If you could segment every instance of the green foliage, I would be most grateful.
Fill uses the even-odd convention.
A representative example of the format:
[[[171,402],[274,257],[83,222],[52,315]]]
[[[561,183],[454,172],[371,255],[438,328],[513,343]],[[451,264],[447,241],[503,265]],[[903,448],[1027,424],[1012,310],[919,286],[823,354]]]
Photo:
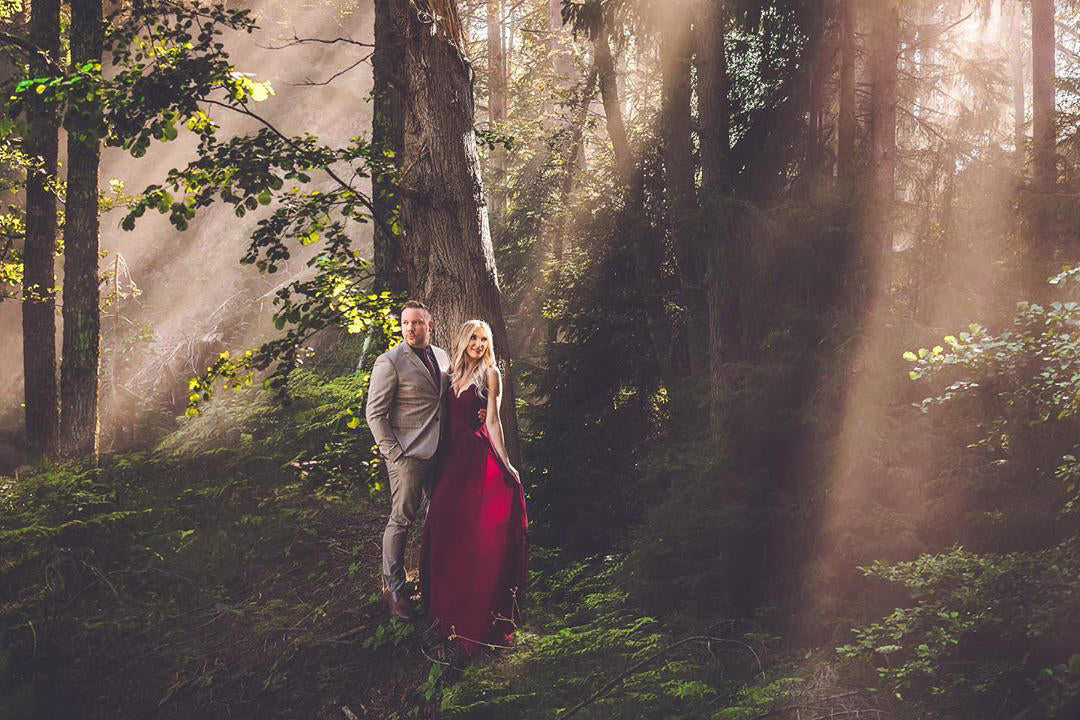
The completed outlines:
[[[1080,609],[1080,543],[1075,536],[1059,546],[1034,553],[978,554],[960,548],[898,564],[876,563],[862,570],[867,576],[903,586],[911,594],[911,606],[897,608],[881,620],[856,630],[854,643],[839,647],[840,656],[863,659],[876,665],[880,680],[891,692],[928,708],[952,706],[960,717],[981,717],[993,708],[1007,708],[1012,715],[1030,706],[1044,717],[1072,717],[1080,703],[1076,647],[1080,637],[1071,626]]]
[[[1080,529],[1074,513],[1077,504],[1076,415],[1080,378],[1076,344],[1080,310],[1073,299],[1080,274],[1073,267],[1050,279],[1064,296],[1045,305],[1021,301],[1009,326],[997,333],[972,322],[964,332],[943,337],[943,344],[902,354],[911,365],[910,378],[931,387],[933,394],[915,405],[929,420],[949,429],[941,447],[961,446],[973,479],[958,488],[954,470],[944,471],[940,483],[959,497],[968,492],[969,521],[951,524],[952,538],[976,545],[972,550],[961,547],[899,563],[876,562],[863,569],[865,575],[906,589],[904,603],[883,618],[855,630],[856,642],[839,648],[842,655],[872,663],[887,688],[924,708],[951,707],[957,717],[983,717],[990,712],[1072,718],[1080,707],[1076,652],[1080,639],[1072,619],[1080,610]]]
[[[743,708],[748,715],[761,713],[787,696],[779,690],[773,694],[744,692],[744,686],[760,680],[769,684],[776,678],[766,677],[760,664],[772,642],[764,643],[746,628],[730,623],[701,632],[701,628],[679,627],[642,613],[617,586],[626,569],[621,558],[610,556],[570,562],[552,554],[534,551],[529,607],[537,609],[524,631],[519,631],[516,648],[470,666],[444,689],[439,708],[446,717],[475,719],[515,717],[558,718],[586,699],[576,718],[713,717],[720,708]]]
[[[0,656],[0,709],[47,718],[78,708],[80,717],[220,716],[243,706],[260,715],[274,717],[312,716],[325,706],[357,692],[356,679],[390,671],[400,657],[407,659],[401,678],[413,677],[407,654],[398,646],[362,649],[364,637],[374,633],[385,614],[380,603],[356,599],[377,583],[378,558],[370,543],[385,520],[380,504],[369,500],[364,471],[372,442],[364,427],[349,428],[349,418],[368,379],[363,375],[328,378],[301,371],[289,380],[293,403],[285,408],[254,389],[220,398],[152,452],[104,457],[99,466],[65,466],[0,484]],[[331,464],[327,439],[343,443]],[[405,638],[409,631],[398,628],[389,634]]]

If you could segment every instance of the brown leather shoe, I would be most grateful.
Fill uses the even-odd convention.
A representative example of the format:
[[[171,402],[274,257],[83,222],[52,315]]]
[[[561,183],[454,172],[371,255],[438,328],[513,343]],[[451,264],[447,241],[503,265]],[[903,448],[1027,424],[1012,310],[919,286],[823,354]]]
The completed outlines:
[[[387,602],[391,616],[406,622],[412,622],[415,618],[414,612],[408,597],[404,593],[388,591],[384,591],[384,596]]]

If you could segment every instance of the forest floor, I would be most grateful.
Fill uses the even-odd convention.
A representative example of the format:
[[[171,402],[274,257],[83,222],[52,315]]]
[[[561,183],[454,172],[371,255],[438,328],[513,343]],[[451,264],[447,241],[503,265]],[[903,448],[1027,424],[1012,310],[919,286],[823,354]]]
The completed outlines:
[[[344,399],[353,398],[358,379],[314,385],[285,412],[260,399],[209,412],[151,452],[103,456],[97,466],[64,466],[7,483],[0,492],[0,653],[0,717],[161,718],[380,718],[703,718],[750,720],[798,696],[822,697],[823,653],[794,652],[756,622],[673,616],[655,617],[635,605],[620,583],[628,570],[621,555],[569,559],[553,548],[532,547],[528,617],[513,649],[490,652],[463,668],[447,668],[426,655],[422,626],[391,621],[380,595],[380,540],[386,517],[385,488],[372,492],[356,482],[316,481],[297,469],[298,449],[332,446],[329,425],[347,424]],[[416,567],[417,538],[410,543],[410,567]]]

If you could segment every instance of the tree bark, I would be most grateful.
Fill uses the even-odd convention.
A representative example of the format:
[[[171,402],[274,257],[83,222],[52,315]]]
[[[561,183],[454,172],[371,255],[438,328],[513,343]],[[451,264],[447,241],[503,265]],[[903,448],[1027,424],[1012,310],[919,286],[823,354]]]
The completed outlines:
[[[71,458],[96,454],[98,437],[98,379],[100,324],[98,262],[99,231],[98,180],[99,175],[101,106],[95,95],[91,100],[79,99],[68,115],[68,182],[64,233],[63,342],[61,373],[61,452],[64,457]],[[100,63],[102,58],[103,24],[101,0],[73,0],[71,4],[70,44],[73,65],[78,68],[88,63]]]
[[[869,259],[872,263],[888,256],[892,249],[895,182],[897,89],[900,21],[897,0],[877,0],[874,28],[874,40],[872,54],[872,125],[871,132],[873,183],[872,188],[875,218],[873,224],[876,250]]]
[[[699,81],[698,98],[698,112],[701,129],[701,150],[702,186],[705,193],[727,193],[730,189],[730,176],[729,159],[730,143],[728,81],[725,34],[726,26],[725,3],[721,0],[705,0],[697,27],[696,46],[696,62]]]
[[[617,76],[606,28],[602,28],[594,40],[594,47],[602,102],[605,114],[605,121],[615,160],[616,169],[622,181],[628,188],[632,181],[633,164],[626,127],[622,114],[617,82]]]
[[[696,25],[696,58],[698,82],[698,113],[701,129],[702,194],[712,223],[710,235],[714,247],[700,260],[708,268],[704,278],[708,324],[708,359],[710,383],[710,413],[715,425],[721,417],[725,400],[724,366],[738,355],[739,319],[737,296],[731,289],[732,265],[736,260],[729,219],[727,198],[731,193],[729,97],[725,40],[726,21],[725,4],[719,0],[706,0]]]
[[[435,342],[447,347],[464,321],[474,318],[488,320],[504,378],[503,424],[509,452],[516,463],[520,456],[515,405],[515,391],[507,335],[475,139],[472,71],[462,51],[461,23],[453,0],[393,0],[387,8],[401,19],[404,30],[403,89],[404,108],[403,167],[400,181],[401,215],[404,228],[399,259],[409,293],[430,305],[435,320]]]
[[[401,231],[396,181],[401,168],[404,126],[401,70],[404,56],[403,38],[404,34],[403,16],[390,12],[389,7],[394,0],[375,0],[375,46],[372,59],[373,71],[373,100],[372,141],[374,146],[382,152],[384,157],[372,177],[372,195],[375,221],[373,231],[375,278],[375,290],[400,294],[406,291],[405,279],[401,272],[399,255],[401,238],[397,236]]]
[[[35,95],[28,104],[26,150],[28,155],[41,159],[40,169],[28,171],[26,179],[26,236],[23,251],[24,268],[22,318],[23,328],[23,355],[26,437],[29,457],[33,462],[55,460],[59,453],[59,415],[57,379],[54,260],[57,231],[57,199],[48,184],[57,177],[58,136],[59,122],[54,108]],[[29,39],[57,63],[60,58],[60,0],[35,0],[30,8]],[[30,65],[31,74],[36,77],[54,74],[45,59],[33,54]]]
[[[854,162],[856,127],[855,94],[855,72],[856,56],[855,33],[855,0],[839,0],[840,8],[840,57],[837,140],[837,175],[843,181],[850,181],[854,179]]]
[[[685,325],[706,323],[707,315],[702,268],[704,264],[698,241],[698,234],[691,220],[697,209],[691,134],[691,73],[692,41],[690,15],[684,3],[672,3],[661,31],[661,145],[668,199],[668,227],[674,249],[685,310]],[[707,370],[704,353],[690,352],[689,369],[694,376]]]
[[[506,56],[504,50],[504,32],[500,0],[487,0],[487,16],[488,106],[489,130],[503,130],[507,115]],[[494,180],[494,186],[489,193],[492,207],[497,217],[501,217],[505,206],[506,151],[502,145],[497,145],[491,152],[492,176]]]
[[[1032,26],[1033,158],[1033,187],[1037,193],[1048,194],[1053,192],[1056,184],[1056,174],[1055,87],[1055,7],[1054,0],[1031,0]],[[1039,215],[1049,215],[1040,211]]]
[[[1012,81],[1013,114],[1014,124],[1014,149],[1019,159],[1026,145],[1026,116],[1025,93],[1024,60],[1025,49],[1023,27],[1023,8],[1019,0],[1015,0],[1012,7],[1011,24],[1011,56],[1010,61]]]

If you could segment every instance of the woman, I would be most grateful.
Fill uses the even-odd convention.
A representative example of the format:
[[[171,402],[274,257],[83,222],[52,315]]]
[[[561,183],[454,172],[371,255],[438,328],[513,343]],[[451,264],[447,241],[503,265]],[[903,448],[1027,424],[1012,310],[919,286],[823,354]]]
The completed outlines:
[[[525,531],[527,526],[523,490],[518,471],[510,463],[505,446],[499,411],[501,400],[501,376],[495,363],[491,329],[485,321],[473,320],[465,322],[451,348],[451,392],[447,396],[438,468],[423,535],[420,576],[424,604],[440,636],[458,642],[465,655],[474,655],[484,647],[509,644],[518,621],[526,577]],[[486,419],[481,423],[477,411],[486,407]]]

